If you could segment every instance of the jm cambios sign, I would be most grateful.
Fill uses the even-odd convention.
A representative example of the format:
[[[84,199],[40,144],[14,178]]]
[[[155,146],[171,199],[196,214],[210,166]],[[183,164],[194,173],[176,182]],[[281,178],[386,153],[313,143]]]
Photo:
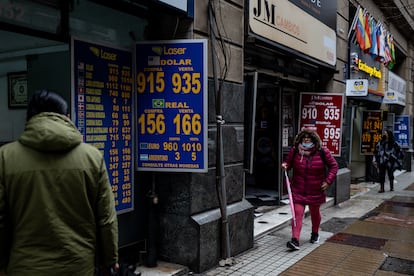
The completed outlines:
[[[306,55],[333,66],[336,64],[336,1],[326,0],[309,0],[305,1],[272,0],[251,0],[249,3],[249,26],[251,32],[261,37],[288,47]]]

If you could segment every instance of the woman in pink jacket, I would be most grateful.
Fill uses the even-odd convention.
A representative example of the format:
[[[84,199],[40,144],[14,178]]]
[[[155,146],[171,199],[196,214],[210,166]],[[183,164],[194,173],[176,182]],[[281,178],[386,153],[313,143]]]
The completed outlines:
[[[293,178],[291,182],[291,187],[295,212],[296,225],[292,224],[292,237],[291,241],[287,242],[287,247],[293,250],[298,250],[303,217],[304,217],[305,206],[308,205],[311,217],[312,229],[310,243],[316,243],[320,240],[318,233],[321,221],[320,205],[326,202],[326,197],[325,190],[335,181],[338,168],[338,164],[327,148],[322,147],[321,139],[316,132],[310,129],[304,129],[296,136],[294,144],[282,165],[282,170],[286,170],[293,169]]]

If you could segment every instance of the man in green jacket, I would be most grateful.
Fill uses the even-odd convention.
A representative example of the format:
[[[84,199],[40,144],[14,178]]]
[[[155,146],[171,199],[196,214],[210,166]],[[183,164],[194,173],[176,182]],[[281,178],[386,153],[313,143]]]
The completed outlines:
[[[15,275],[93,275],[96,264],[106,271],[118,270],[118,228],[114,200],[103,156],[100,151],[92,146],[82,142],[82,136],[67,116],[67,104],[64,99],[55,93],[43,90],[34,94],[29,102],[25,129],[19,140],[0,147],[0,274]]]

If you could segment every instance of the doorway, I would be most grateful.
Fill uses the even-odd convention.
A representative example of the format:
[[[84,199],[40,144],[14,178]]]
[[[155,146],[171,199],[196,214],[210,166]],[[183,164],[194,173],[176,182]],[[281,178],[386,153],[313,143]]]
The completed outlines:
[[[277,78],[255,72],[246,77],[246,105],[245,109],[248,116],[245,118],[246,122],[246,132],[248,136],[246,140],[249,156],[247,154],[246,159],[249,160],[246,172],[246,183],[245,188],[246,198],[250,203],[256,207],[267,206],[277,206],[280,202],[281,180],[279,167],[281,160],[281,108],[281,94],[282,88]]]

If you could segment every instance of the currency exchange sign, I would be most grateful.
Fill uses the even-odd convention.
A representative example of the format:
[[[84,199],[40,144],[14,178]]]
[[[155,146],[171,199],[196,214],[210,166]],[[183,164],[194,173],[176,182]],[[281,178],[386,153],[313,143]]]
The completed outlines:
[[[132,126],[133,122],[132,97],[133,89],[132,55],[131,51],[74,39],[72,39],[72,60],[73,96],[74,111],[73,118],[78,129],[83,136],[85,142],[95,146],[103,153],[114,195],[117,213],[125,212],[133,210],[134,195],[133,182],[133,139]]]
[[[340,156],[341,142],[342,138],[341,131],[343,107],[343,94],[325,93],[313,93],[303,92],[300,97],[300,104],[299,129],[306,128],[314,129],[318,134],[322,141],[322,145],[330,150],[333,156]]]
[[[173,40],[169,41],[156,41],[136,43],[136,80],[137,102],[137,169],[145,171],[164,171],[207,172],[207,166],[207,49],[207,40]]]
[[[409,139],[410,135],[410,116],[408,115],[398,115],[395,117],[394,128],[394,134],[396,142],[403,148],[408,148],[410,147],[410,143]]]
[[[383,125],[381,111],[379,110],[364,110],[362,115],[361,130],[360,155],[373,155],[374,153],[376,144],[380,141],[382,133]]]

